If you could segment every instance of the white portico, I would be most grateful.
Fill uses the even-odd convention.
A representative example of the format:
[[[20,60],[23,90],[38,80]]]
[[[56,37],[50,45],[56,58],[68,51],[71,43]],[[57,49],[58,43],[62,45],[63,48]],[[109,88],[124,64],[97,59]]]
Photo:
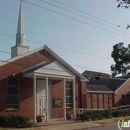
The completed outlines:
[[[51,88],[52,86],[51,81],[56,80],[63,80],[63,85],[60,87],[64,87],[63,92],[59,92],[62,93],[63,93],[63,108],[64,114],[63,116],[66,121],[66,80],[71,80],[73,85],[73,114],[75,119],[76,117],[76,112],[75,95],[75,75],[69,70],[59,62],[57,61],[53,61],[55,62],[48,62],[50,63],[43,62],[37,65],[23,71],[24,77],[33,78],[33,83],[34,83],[33,87],[34,91],[34,121],[36,124],[36,116],[42,114],[46,115],[45,116],[46,121],[47,121],[52,118],[52,92]]]

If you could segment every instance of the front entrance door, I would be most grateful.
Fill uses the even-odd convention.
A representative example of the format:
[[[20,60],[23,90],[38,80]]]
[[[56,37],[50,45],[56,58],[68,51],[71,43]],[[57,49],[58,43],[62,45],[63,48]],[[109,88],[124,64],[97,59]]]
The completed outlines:
[[[45,80],[37,80],[37,115],[44,115],[45,117],[46,120],[46,84]],[[52,96],[51,91],[51,85],[49,82],[48,87],[48,119],[51,119],[52,117],[52,97],[51,94]]]

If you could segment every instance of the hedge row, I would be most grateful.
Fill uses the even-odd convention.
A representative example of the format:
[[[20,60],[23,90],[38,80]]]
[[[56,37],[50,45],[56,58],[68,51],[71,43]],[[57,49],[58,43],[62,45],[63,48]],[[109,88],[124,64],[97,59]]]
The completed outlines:
[[[112,112],[109,110],[88,110],[88,111],[82,114],[81,117],[82,121],[88,121],[92,120],[93,121],[103,119],[108,119],[113,117],[117,117],[130,116],[130,110],[117,110]]]
[[[122,110],[117,110],[112,112],[112,116],[115,117],[121,117],[126,116],[130,116],[130,110],[129,109],[126,109]]]
[[[18,115],[9,115],[7,116],[0,116],[0,126],[3,127],[7,127],[20,128],[31,127],[32,125],[30,122],[30,121],[29,117],[22,116]]]

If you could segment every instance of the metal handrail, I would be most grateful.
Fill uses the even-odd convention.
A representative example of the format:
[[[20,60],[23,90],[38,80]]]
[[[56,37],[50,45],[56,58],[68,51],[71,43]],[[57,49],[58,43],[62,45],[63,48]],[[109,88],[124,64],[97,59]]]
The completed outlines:
[[[120,106],[111,108],[111,110],[119,109],[124,108],[130,108],[130,105],[122,105],[124,106]]]

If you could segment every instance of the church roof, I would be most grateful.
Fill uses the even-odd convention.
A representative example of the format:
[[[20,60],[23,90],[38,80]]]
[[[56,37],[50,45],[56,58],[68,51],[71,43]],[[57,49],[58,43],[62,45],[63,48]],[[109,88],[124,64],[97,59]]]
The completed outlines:
[[[105,88],[104,87],[100,87],[100,91],[101,90],[105,89],[107,85],[107,89],[113,91],[115,91],[119,89],[122,85],[122,84],[126,82],[129,77],[121,79],[121,77],[119,78],[104,78],[97,80],[95,80],[87,82],[88,85],[95,85],[96,86],[97,84],[97,87],[101,86],[105,86]]]
[[[85,81],[85,82],[89,81],[76,70],[70,65],[59,56],[47,46],[46,45],[44,46],[39,48],[28,52],[21,55],[19,55],[6,61],[7,62],[2,62],[1,61],[0,66],[2,66],[6,64],[10,63],[16,60],[20,59],[24,57],[32,54],[45,49],[45,50],[51,54],[51,55],[57,59],[57,61],[58,61],[62,64],[72,72],[79,77],[81,81]]]

